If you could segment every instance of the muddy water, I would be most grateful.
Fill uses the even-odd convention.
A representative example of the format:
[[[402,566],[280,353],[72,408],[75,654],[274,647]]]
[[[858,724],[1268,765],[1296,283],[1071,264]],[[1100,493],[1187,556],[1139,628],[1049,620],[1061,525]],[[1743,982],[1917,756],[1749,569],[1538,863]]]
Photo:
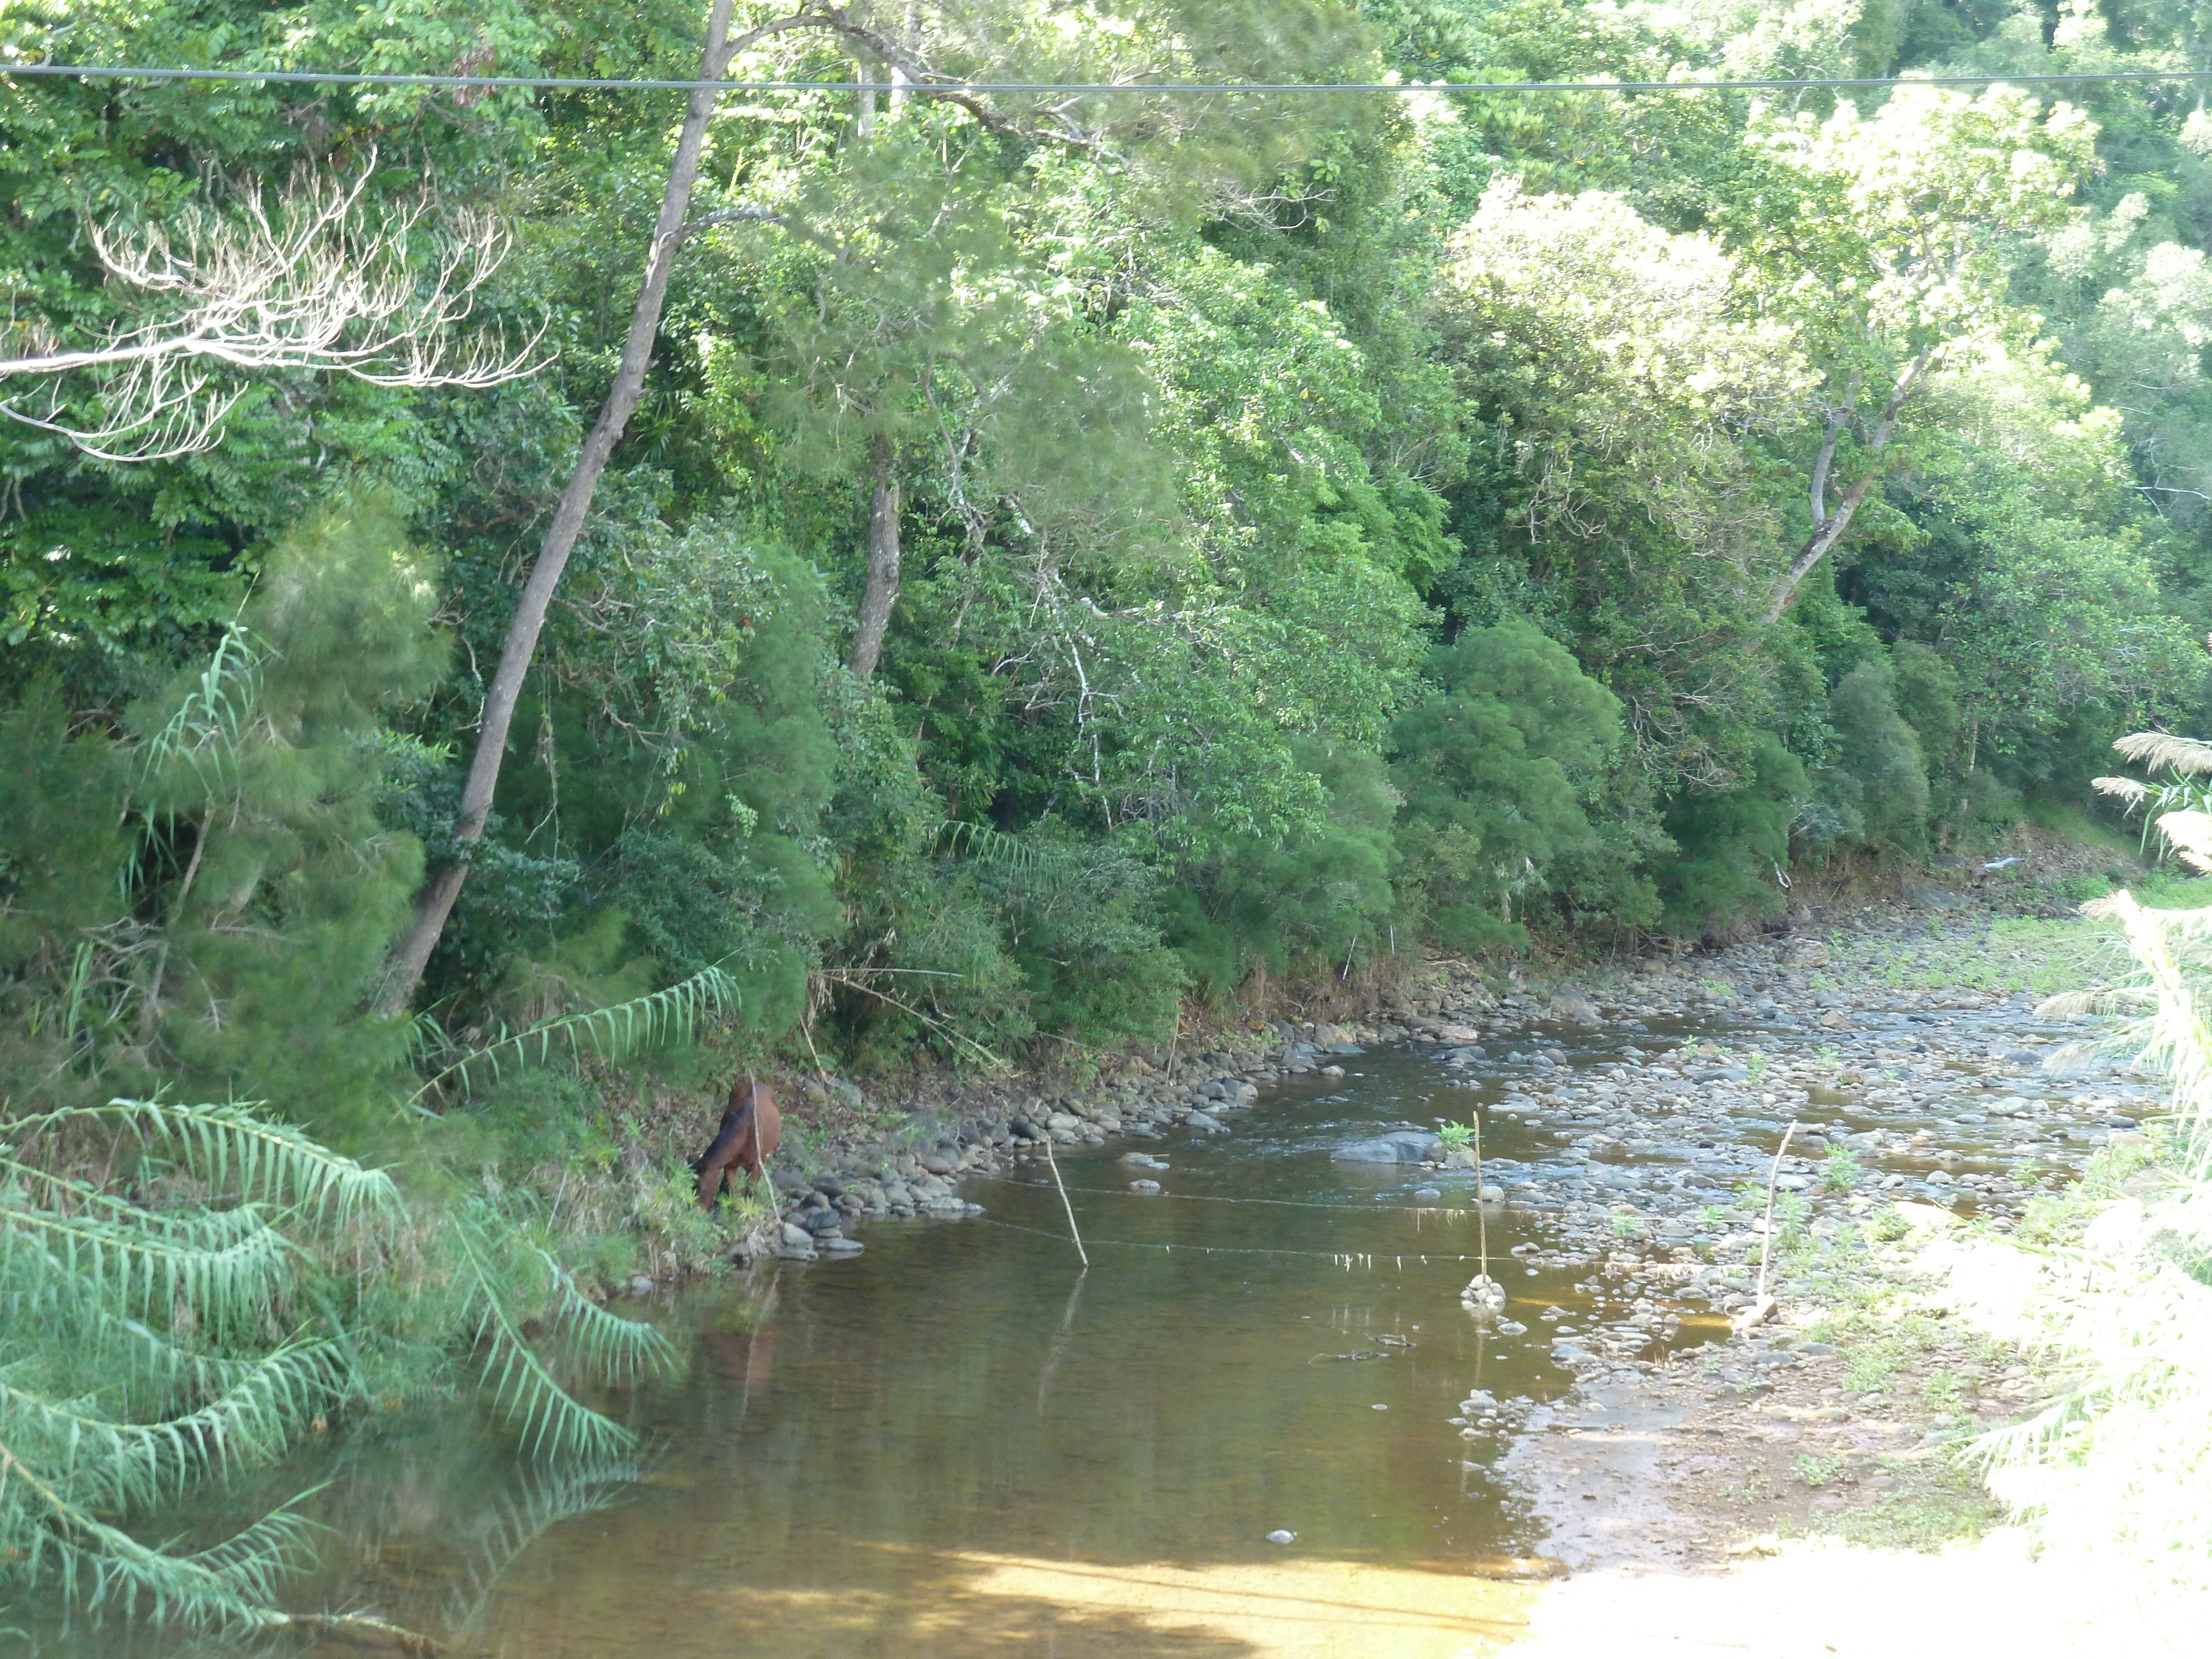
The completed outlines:
[[[860,1257],[788,1265],[626,1310],[662,1322],[687,1354],[683,1372],[614,1402],[649,1448],[641,1468],[534,1474],[463,1414],[372,1421],[347,1442],[233,1495],[240,1510],[321,1480],[309,1508],[335,1531],[292,1605],[368,1609],[475,1655],[803,1659],[1322,1655],[1460,1659],[1512,1638],[1529,1594],[1497,1578],[1543,1547],[1543,1525],[1493,1468],[1510,1437],[1564,1417],[1575,1382],[1551,1350],[1595,1315],[1585,1250],[1560,1249],[1558,1219],[1492,1206],[1486,1248],[1514,1299],[1504,1335],[1468,1319],[1456,1302],[1483,1236],[1469,1176],[1331,1162],[1331,1149],[1376,1130],[1468,1115],[1534,1084],[1525,1067],[1492,1063],[1455,1074],[1425,1046],[1347,1057],[1348,1077],[1273,1085],[1225,1137],[1176,1134],[1144,1146],[1170,1167],[1135,1170],[1105,1152],[1063,1149],[1060,1164],[1093,1261],[1083,1269],[1042,1164],[966,1187],[983,1218],[873,1224]],[[1485,1151],[1522,1175],[1565,1170],[1573,1121],[1547,1108],[1543,1128],[1486,1111]],[[1626,1036],[1573,1050],[1548,1087],[1600,1079]],[[41,1646],[74,1657],[124,1649],[80,1635]],[[1480,1388],[1507,1407],[1491,1426],[1458,1404]],[[1706,1340],[1719,1326],[1687,1309],[1676,1345]],[[1680,1038],[1687,1026],[1633,1036],[1647,1052]],[[1560,1266],[1529,1267],[1511,1251],[1532,1244]],[[140,1639],[133,1652],[179,1652],[174,1641]],[[1743,1151],[1771,1139],[1747,1118]]]

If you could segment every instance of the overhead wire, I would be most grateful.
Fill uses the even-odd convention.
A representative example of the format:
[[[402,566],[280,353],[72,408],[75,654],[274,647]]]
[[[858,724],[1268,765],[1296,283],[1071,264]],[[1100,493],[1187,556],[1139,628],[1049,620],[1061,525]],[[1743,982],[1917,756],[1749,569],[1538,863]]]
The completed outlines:
[[[1474,1208],[1443,1205],[1419,1206],[1377,1204],[1373,1206],[1319,1201],[1218,1194],[1160,1192],[1139,1193],[1117,1188],[1102,1188],[1072,1185],[1066,1188],[1067,1192],[1123,1198],[1149,1202],[1160,1200],[1250,1205],[1325,1210],[1362,1215],[1403,1214],[1431,1217],[1471,1218],[1474,1213]],[[964,1178],[979,1179],[1029,1190],[1052,1191],[1050,1184],[971,1171],[964,1172]]]
[[[1151,1250],[1169,1254],[1261,1255],[1316,1258],[1331,1261],[1349,1271],[1358,1266],[1372,1270],[1377,1263],[1390,1262],[1401,1270],[1407,1264],[1462,1263],[1479,1261],[1476,1255],[1461,1254],[1308,1249],[1279,1247],[1249,1247],[1090,1238],[1085,1242],[1099,1247]],[[968,1224],[978,1223],[1049,1239],[1056,1243],[1071,1243],[1068,1236],[988,1216],[966,1217]]]
[[[1116,96],[1258,94],[1264,95],[1326,94],[1442,95],[1893,89],[1911,86],[1955,87],[2153,83],[2212,81],[2212,69],[2194,69],[1853,77],[1691,79],[1650,81],[1261,82],[1088,82],[931,80],[787,79],[734,80],[376,73],[331,70],[192,68],[179,66],[38,64],[0,64],[0,81],[15,77],[165,81],[504,90],[769,93],[899,93],[906,94],[1042,94]]]

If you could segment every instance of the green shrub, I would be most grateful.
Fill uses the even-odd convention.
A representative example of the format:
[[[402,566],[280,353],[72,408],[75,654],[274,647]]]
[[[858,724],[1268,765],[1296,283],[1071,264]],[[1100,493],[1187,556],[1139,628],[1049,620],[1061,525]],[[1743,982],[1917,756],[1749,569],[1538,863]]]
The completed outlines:
[[[1929,804],[1928,764],[1916,733],[1897,711],[1894,672],[1887,661],[1871,659],[1856,665],[1839,681],[1829,696],[1828,722],[1834,733],[1831,763],[1814,776],[1819,797],[1835,813],[1844,840],[1875,849],[1915,851],[1924,846]],[[1929,678],[1923,674],[1917,684],[1925,687]]]
[[[1680,849],[1679,857],[1659,872],[1659,883],[1669,925],[1689,930],[1747,911],[1759,915],[1780,908],[1785,896],[1776,874],[1788,866],[1791,823],[1809,791],[1802,764],[1771,734],[1761,734],[1755,750],[1752,778],[1734,792],[1679,796],[1664,817],[1666,830]]]
[[[1525,622],[1514,620],[1468,631],[1431,659],[1435,689],[1400,714],[1392,726],[1393,776],[1405,797],[1399,836],[1408,876],[1439,939],[1457,948],[1477,949],[1522,943],[1527,931],[1510,915],[1516,897],[1544,890],[1547,871],[1565,855],[1597,846],[1600,838],[1585,811],[1585,796],[1621,738],[1620,705],[1609,691],[1583,673],[1568,651]]]

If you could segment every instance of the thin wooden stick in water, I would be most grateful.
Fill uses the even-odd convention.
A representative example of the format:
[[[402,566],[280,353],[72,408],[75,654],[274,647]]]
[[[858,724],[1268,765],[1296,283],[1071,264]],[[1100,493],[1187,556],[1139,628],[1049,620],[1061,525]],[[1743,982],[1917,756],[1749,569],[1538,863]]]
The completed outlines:
[[[1486,1279],[1489,1278],[1486,1236],[1486,1203],[1484,1193],[1483,1164],[1480,1141],[1480,1109],[1469,1111],[1475,1165],[1479,1225],[1479,1246],[1481,1273]]]
[[[1794,1119],[1785,1130],[1774,1158],[1768,1182],[1760,1265],[1755,1295],[1751,1306],[1740,1311],[1730,1322],[1740,1335],[1764,1322],[1774,1311],[1775,1303],[1766,1290],[1775,1248],[1773,1221],[1780,1165],[1799,1124]]]
[[[1794,1119],[1785,1130],[1773,1162],[1768,1184],[1765,1217],[1765,1237],[1762,1245],[1761,1261],[1755,1300],[1762,1302],[1765,1299],[1769,1270],[1774,1251],[1773,1221],[1779,1170],[1789,1145],[1800,1124]]]
[[[1072,1204],[1058,1169],[1053,1149],[1050,1129],[1047,1127],[1043,1140],[1048,1161],[1069,1221],[1072,1238],[1076,1244],[1083,1266],[1087,1269],[1089,1263],[1087,1252],[1081,1238]]]

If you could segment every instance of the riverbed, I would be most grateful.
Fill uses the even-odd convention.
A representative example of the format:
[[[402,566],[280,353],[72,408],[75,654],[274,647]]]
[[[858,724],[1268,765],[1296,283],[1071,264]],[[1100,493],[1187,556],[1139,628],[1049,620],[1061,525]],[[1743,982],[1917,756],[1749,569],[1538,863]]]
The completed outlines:
[[[1573,1018],[1535,999],[1491,1011],[1482,1040],[1343,1047],[1340,1075],[1280,1076],[1224,1124],[1142,1142],[1055,1147],[1056,1166],[1029,1155],[960,1186],[980,1216],[869,1221],[864,1253],[790,1262],[617,1305],[668,1328],[686,1358],[681,1372],[608,1401],[647,1448],[635,1467],[538,1471],[463,1414],[380,1416],[230,1494],[240,1510],[321,1481],[306,1507],[333,1529],[293,1605],[368,1610],[466,1653],[524,1657],[962,1656],[1474,1655],[1515,1639],[1562,1531],[1556,1503],[1511,1458],[1515,1445],[1622,1414],[1639,1373],[1727,1341],[1765,1221],[1740,1184],[1767,1176],[1785,1125],[1822,1137],[1784,1164],[1790,1224],[1817,1234],[1900,1198],[2001,1217],[2132,1124],[2148,1085],[2092,1058],[2059,1073],[2045,1063],[2066,1031],[2017,996],[1911,990],[1835,995],[1771,942],[1626,980]],[[1484,1170],[1340,1162],[1346,1145],[1446,1120],[1481,1122]],[[52,1654],[181,1651],[174,1639],[78,1634],[40,1644]],[[1460,1290],[1486,1261],[1512,1300],[1491,1319],[1462,1310]]]

